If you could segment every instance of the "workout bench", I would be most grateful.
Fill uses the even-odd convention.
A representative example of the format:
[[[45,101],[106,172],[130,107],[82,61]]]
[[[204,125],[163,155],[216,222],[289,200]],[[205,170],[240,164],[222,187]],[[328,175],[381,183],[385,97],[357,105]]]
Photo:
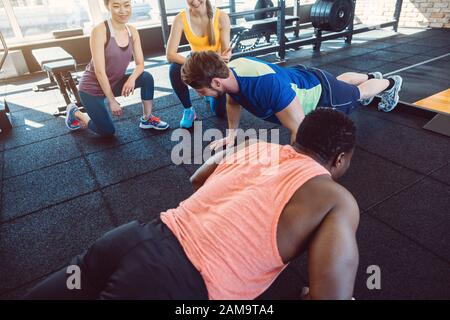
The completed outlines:
[[[36,86],[32,89],[35,91],[47,90],[55,88],[57,86],[64,98],[66,105],[58,108],[58,110],[53,114],[56,116],[64,114],[68,104],[72,103],[71,95],[75,100],[76,105],[81,108],[81,102],[76,84],[71,72],[76,71],[76,62],[70,54],[60,47],[51,47],[48,48],[32,50],[33,55],[41,67],[43,71],[47,72],[50,82]]]
[[[270,38],[272,34],[277,34],[277,25],[278,17],[273,17],[260,20],[249,21],[244,24],[240,25],[231,25],[231,34],[234,35],[231,41],[231,46],[237,48],[237,52],[244,52],[252,50],[258,46],[260,38],[265,37],[267,43],[270,43]],[[293,16],[285,16],[285,26],[292,26],[294,23],[299,21],[299,17]],[[250,39],[256,39],[252,45],[243,45],[239,42]]]

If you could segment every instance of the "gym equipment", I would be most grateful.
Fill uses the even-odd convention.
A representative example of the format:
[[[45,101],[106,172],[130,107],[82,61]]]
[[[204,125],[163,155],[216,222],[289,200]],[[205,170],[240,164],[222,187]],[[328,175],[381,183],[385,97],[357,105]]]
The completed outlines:
[[[248,52],[255,49],[262,44],[261,39],[268,44],[276,45],[278,41],[271,41],[271,36],[277,34],[277,17],[272,17],[254,21],[239,26],[235,25],[231,26],[232,34],[235,33],[231,41],[231,45],[234,53],[239,52]],[[292,26],[298,19],[298,17],[290,16],[286,16],[285,21],[286,26]],[[242,41],[253,39],[253,42],[246,44]],[[287,38],[285,38],[286,42]]]
[[[354,2],[351,0],[318,0],[311,8],[310,16],[312,25],[316,28],[326,31],[330,31],[339,32],[345,29],[350,23],[353,18],[354,6]]]
[[[256,10],[268,8],[273,8],[274,6],[273,2],[270,0],[259,0],[256,2],[255,9]],[[274,17],[274,12],[267,12],[263,13],[257,13],[254,15],[254,19],[256,20],[260,20]]]
[[[330,40],[345,38],[346,43],[351,44],[353,35],[387,27],[393,27],[394,31],[397,32],[403,0],[396,0],[395,9],[392,20],[377,25],[367,26],[359,26],[355,29],[354,20],[354,12],[356,4],[356,0],[348,0],[352,2],[352,10],[349,23],[347,26],[346,23],[347,11],[337,10],[347,6],[342,4],[348,2],[343,0],[323,0],[316,2],[317,8],[322,8],[325,12],[329,6],[333,7],[333,3],[336,2],[336,11],[330,11],[330,15],[315,13],[310,13],[310,21],[312,17],[319,16],[317,26],[314,31],[314,36],[304,39],[295,39],[286,43],[285,45],[285,49],[296,49],[301,46],[309,45],[313,45],[315,51],[320,51],[322,42]],[[334,17],[333,16],[339,20],[327,22],[328,17]],[[338,30],[344,26],[346,25],[342,31],[329,31],[324,29],[333,29]],[[303,29],[309,28],[307,24],[304,24],[299,27]],[[313,26],[312,20],[309,26]],[[320,7],[318,3],[322,3]],[[296,1],[299,5],[299,0]],[[313,11],[314,4],[311,10]],[[334,22],[334,27],[332,26]]]
[[[64,98],[66,105],[71,104],[73,99],[79,108],[81,108],[81,102],[74,78],[72,72],[76,71],[76,62],[70,54],[60,47],[51,47],[47,48],[31,50],[33,55],[43,70],[47,72],[50,82],[45,84],[36,86],[33,91],[48,90],[57,86]],[[62,106],[53,114],[56,116],[63,115],[65,112],[66,106]]]
[[[234,53],[251,51],[258,47],[261,47],[264,41],[267,45],[276,45],[278,39],[271,41],[271,36],[277,34],[277,28],[278,18],[274,16],[276,12],[272,0],[258,0],[255,6],[254,14],[255,20],[250,20],[246,17],[247,23],[240,25],[231,25],[231,34],[234,34],[231,41],[231,45]],[[300,19],[295,16],[285,16],[285,25],[291,26]],[[232,12],[231,16],[242,16],[242,13],[233,14]],[[251,39],[252,41],[243,42]],[[284,33],[282,36],[285,37]]]
[[[351,44],[353,35],[377,29],[392,27],[397,32],[403,0],[391,0],[396,2],[392,20],[374,26],[354,26],[354,13],[356,0],[318,0],[315,4],[301,5],[301,0],[294,0],[294,8],[286,8],[286,0],[277,0],[276,6],[272,6],[270,0],[264,1],[258,1],[256,10],[236,12],[235,0],[230,0],[228,6],[219,7],[224,10],[228,9],[231,22],[231,35],[233,51],[233,58],[245,56],[257,56],[275,52],[279,59],[283,61],[287,49],[298,49],[303,46],[313,45],[315,51],[320,51],[322,42],[331,40],[344,38],[346,43]],[[165,0],[158,0],[160,11],[164,45],[166,47],[169,33],[168,17],[178,14],[179,9],[166,13]],[[312,35],[305,38],[300,38],[300,29],[311,29],[314,28]],[[185,51],[190,50],[190,46],[186,44],[179,46],[179,51]],[[274,16],[260,20],[252,20],[247,17],[264,17],[270,15]],[[244,17],[247,21],[241,25],[236,22],[238,17]],[[287,38],[287,32],[293,32],[294,37]],[[271,39],[271,35],[276,35],[276,39]],[[286,13],[293,11],[293,16]]]
[[[11,117],[10,110],[6,101],[4,98],[4,102],[0,102],[0,133],[8,131],[12,129]],[[5,40],[2,33],[0,31],[0,41],[2,45],[3,49],[3,54],[0,59],[0,73],[5,61],[8,54],[8,48]]]

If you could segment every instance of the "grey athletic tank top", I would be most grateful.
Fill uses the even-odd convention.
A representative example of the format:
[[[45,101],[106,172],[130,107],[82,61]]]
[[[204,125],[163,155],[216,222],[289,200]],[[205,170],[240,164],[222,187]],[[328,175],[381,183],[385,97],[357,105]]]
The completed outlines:
[[[107,32],[107,41],[105,45],[105,69],[111,88],[114,88],[124,76],[127,68],[133,56],[133,42],[131,33],[129,28],[127,25],[126,27],[128,31],[129,39],[129,44],[125,47],[121,47],[117,44],[115,34],[110,20],[104,21]],[[98,96],[106,96],[102,90],[95,74],[95,69],[93,60],[91,60],[86,69],[80,81],[79,90],[91,95]]]

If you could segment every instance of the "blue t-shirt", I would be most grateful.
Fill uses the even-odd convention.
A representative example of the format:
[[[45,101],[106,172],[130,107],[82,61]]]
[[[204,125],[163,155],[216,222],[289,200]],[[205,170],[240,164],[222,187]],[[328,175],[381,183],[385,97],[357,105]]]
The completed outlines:
[[[271,117],[276,113],[281,111],[285,108],[298,96],[305,115],[316,108],[321,96],[322,89],[320,81],[312,71],[307,70],[302,67],[292,67],[288,68],[282,67],[254,58],[245,57],[232,60],[228,65],[234,74],[239,86],[239,91],[237,94],[229,93],[230,97],[251,113],[262,119],[266,119]]]

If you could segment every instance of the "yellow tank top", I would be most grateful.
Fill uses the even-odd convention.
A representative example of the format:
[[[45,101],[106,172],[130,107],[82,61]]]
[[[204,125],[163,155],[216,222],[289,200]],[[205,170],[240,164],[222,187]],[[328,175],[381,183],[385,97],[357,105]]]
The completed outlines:
[[[181,15],[183,22],[183,27],[185,36],[191,47],[191,51],[211,51],[220,52],[221,50],[220,28],[219,21],[220,14],[220,10],[217,8],[214,15],[213,20],[213,24],[216,43],[215,45],[209,45],[208,36],[202,36],[202,37],[195,35],[190,26],[190,22],[188,18],[189,13],[185,10],[181,10]]]

